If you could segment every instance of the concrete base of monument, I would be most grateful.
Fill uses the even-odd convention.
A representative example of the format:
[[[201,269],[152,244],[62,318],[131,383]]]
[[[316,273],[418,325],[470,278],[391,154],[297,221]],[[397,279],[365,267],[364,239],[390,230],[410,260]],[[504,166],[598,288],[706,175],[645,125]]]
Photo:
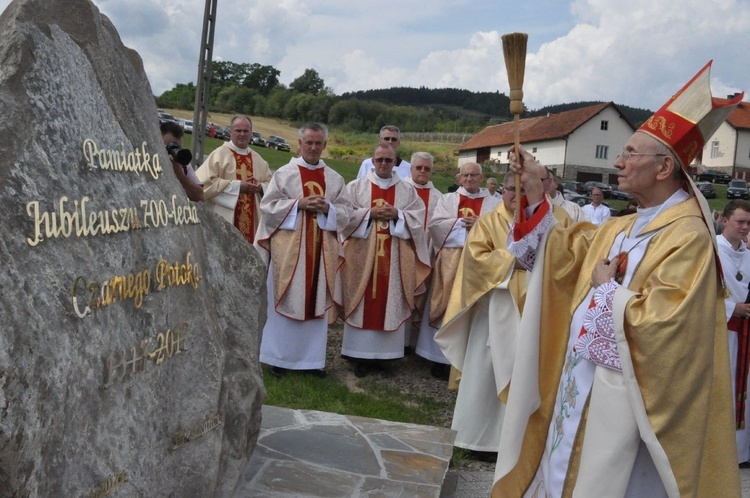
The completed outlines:
[[[244,477],[244,486],[238,490],[237,496],[291,497],[308,496],[330,497],[381,496],[439,497],[451,457],[455,432],[448,429],[307,410],[295,410],[263,405],[261,433]]]

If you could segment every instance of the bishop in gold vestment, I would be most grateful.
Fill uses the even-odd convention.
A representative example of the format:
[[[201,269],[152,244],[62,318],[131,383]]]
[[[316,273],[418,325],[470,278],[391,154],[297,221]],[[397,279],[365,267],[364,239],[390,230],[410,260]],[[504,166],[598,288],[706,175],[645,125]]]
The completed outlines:
[[[530,272],[497,465],[493,496],[740,497],[724,302],[725,293],[707,203],[684,170],[742,96],[723,102],[711,97],[708,73],[710,63],[632,135],[615,161],[620,189],[633,195],[640,202],[637,214],[612,219],[592,231],[589,224],[577,224],[567,229],[551,225],[550,202],[545,196],[540,178],[543,170],[523,148],[511,151],[510,168],[522,178],[526,193],[528,221],[514,225],[507,247]]]

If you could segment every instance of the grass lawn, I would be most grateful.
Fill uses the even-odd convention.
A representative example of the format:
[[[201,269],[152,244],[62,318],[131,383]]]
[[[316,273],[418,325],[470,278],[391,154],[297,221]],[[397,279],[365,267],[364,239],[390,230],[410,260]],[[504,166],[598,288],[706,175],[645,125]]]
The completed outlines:
[[[373,378],[359,379],[357,386],[365,392],[352,392],[347,385],[331,377],[321,379],[306,375],[290,372],[279,380],[268,374],[267,367],[263,365],[265,385],[267,392],[266,404],[296,409],[305,409],[388,420],[427,425],[436,425],[439,415],[445,410],[445,405],[430,397],[407,395],[396,389],[383,385]]]

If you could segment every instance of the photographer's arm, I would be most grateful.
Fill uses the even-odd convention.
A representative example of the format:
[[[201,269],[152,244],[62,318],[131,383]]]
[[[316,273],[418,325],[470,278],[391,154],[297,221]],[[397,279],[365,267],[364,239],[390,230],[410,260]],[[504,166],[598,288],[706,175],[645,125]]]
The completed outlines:
[[[191,180],[186,174],[182,165],[172,159],[172,164],[175,175],[180,182],[189,199],[192,201],[199,202],[203,201],[204,196],[203,189],[201,185]]]

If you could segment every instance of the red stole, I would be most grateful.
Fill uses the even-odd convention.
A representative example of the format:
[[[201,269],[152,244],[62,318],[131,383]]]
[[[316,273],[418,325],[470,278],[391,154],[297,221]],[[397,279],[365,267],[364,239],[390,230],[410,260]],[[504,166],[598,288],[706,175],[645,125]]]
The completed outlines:
[[[234,224],[246,238],[250,244],[253,244],[256,227],[255,194],[250,194],[240,193],[235,210],[234,220]],[[247,181],[254,176],[253,165],[253,159],[251,154],[243,155],[232,150],[236,165],[236,180]]]
[[[469,216],[478,216],[481,214],[481,210],[484,198],[481,197],[477,198],[470,198],[459,193],[458,218],[465,218]]]
[[[431,190],[430,188],[423,188],[415,187],[416,191],[418,195],[422,201],[425,207],[425,214],[423,224],[423,229],[427,227],[428,218],[429,202]]]
[[[748,388],[747,381],[750,368],[750,350],[748,338],[749,332],[749,319],[732,316],[728,323],[728,329],[737,333],[738,337],[738,344],[735,379],[735,402],[736,430],[745,429],[745,410]]]
[[[315,315],[315,309],[318,284],[318,278],[321,261],[322,232],[317,223],[317,214],[310,211],[302,210],[302,222],[305,226],[305,262],[305,312],[304,321],[323,317]],[[325,168],[310,169],[298,165],[302,185],[303,197],[309,197],[313,195],[325,196]]]
[[[376,330],[383,330],[386,313],[389,288],[392,240],[389,221],[373,221],[372,229],[376,238],[376,247],[375,260],[364,296],[363,323],[363,329]],[[371,187],[371,207],[380,206],[387,204],[394,206],[396,186],[394,185],[385,190],[372,182]]]

